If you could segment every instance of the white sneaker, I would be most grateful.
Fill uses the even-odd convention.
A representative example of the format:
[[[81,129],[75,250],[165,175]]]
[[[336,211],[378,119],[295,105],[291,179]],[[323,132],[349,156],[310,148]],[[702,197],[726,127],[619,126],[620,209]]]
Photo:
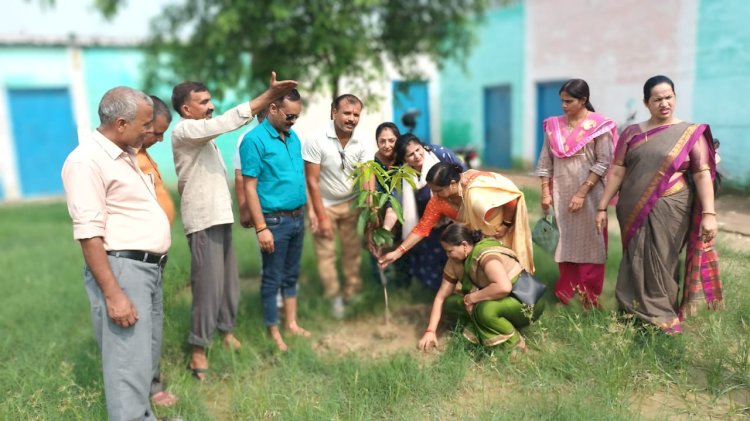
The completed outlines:
[[[341,296],[337,296],[331,300],[332,310],[333,317],[339,320],[343,319],[345,314],[345,308],[343,300]]]

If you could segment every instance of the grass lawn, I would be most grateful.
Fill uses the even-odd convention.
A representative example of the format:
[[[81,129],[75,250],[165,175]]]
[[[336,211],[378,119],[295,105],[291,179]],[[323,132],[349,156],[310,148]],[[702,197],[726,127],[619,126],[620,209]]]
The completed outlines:
[[[685,324],[686,335],[671,338],[616,317],[613,290],[621,251],[619,237],[610,234],[610,250],[603,304],[606,310],[583,313],[578,305],[559,307],[550,302],[540,321],[524,331],[531,351],[511,358],[507,352],[472,346],[449,332],[440,332],[441,351],[425,355],[415,352],[416,341],[427,322],[431,293],[414,284],[409,289],[389,290],[394,327],[403,331],[395,345],[380,353],[379,340],[371,335],[382,328],[384,309],[381,289],[366,275],[363,297],[346,322],[333,321],[318,281],[311,241],[306,243],[300,292],[300,321],[314,333],[312,340],[289,338],[290,353],[276,353],[262,326],[259,293],[259,257],[253,234],[236,227],[235,245],[243,281],[237,335],[244,343],[239,352],[223,351],[218,339],[210,351],[211,379],[201,385],[186,371],[190,305],[188,249],[179,221],[173,231],[173,242],[165,279],[165,338],[162,365],[168,388],[181,399],[175,407],[157,410],[158,416],[180,416],[187,420],[236,419],[333,420],[410,419],[586,419],[743,418],[750,415],[750,369],[748,331],[750,255],[719,243],[727,309],[715,313],[703,312]],[[82,280],[82,257],[78,244],[72,240],[70,221],[64,203],[10,205],[0,207],[0,328],[3,334],[0,338],[0,419],[17,420],[106,419],[99,352],[91,332],[89,308]],[[551,286],[557,274],[556,264],[544,252],[536,250],[537,275]],[[368,349],[328,346],[332,339],[355,342],[367,339]],[[532,221],[538,217],[538,195],[530,190],[527,197]],[[369,275],[369,259],[363,259],[363,274]],[[397,316],[406,308],[414,310],[410,317]]]

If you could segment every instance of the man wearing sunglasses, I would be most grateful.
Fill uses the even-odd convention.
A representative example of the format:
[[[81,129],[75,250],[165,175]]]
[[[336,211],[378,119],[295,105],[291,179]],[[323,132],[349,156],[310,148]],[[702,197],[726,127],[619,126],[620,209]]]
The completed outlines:
[[[287,347],[280,333],[277,303],[277,295],[280,291],[283,299],[285,329],[289,334],[309,337],[309,333],[297,324],[297,308],[296,287],[299,274],[304,238],[304,207],[306,203],[305,181],[300,139],[292,129],[302,110],[301,98],[296,89],[270,103],[266,119],[244,137],[240,147],[241,164],[246,201],[261,251],[262,263],[261,296],[264,323],[270,336],[281,351],[286,351]]]
[[[326,298],[331,300],[333,316],[342,319],[345,311],[344,303],[355,297],[361,286],[360,269],[361,258],[360,254],[361,246],[356,227],[359,212],[352,206],[355,197],[350,176],[357,162],[366,162],[375,154],[369,147],[370,142],[358,136],[355,131],[359,121],[362,105],[360,99],[350,94],[344,94],[335,99],[332,105],[332,119],[305,143],[302,154],[305,164],[305,171],[310,198],[317,219],[311,216],[312,229],[315,234],[315,249],[318,261],[318,268]],[[342,260],[345,283],[342,293],[339,284],[336,263],[335,234],[341,238]]]
[[[237,313],[240,290],[235,255],[232,245],[232,225],[234,221],[231,197],[228,186],[225,165],[214,139],[223,134],[241,128],[250,122],[258,111],[267,107],[272,100],[286,94],[297,86],[297,81],[277,81],[273,71],[269,88],[256,98],[232,108],[222,115],[212,118],[214,109],[210,92],[204,84],[197,82],[183,82],[173,88],[172,105],[182,118],[176,125],[172,134],[173,153],[178,180],[178,190],[181,197],[181,215],[191,252],[191,287],[193,298],[191,313],[191,331],[187,342],[193,347],[189,367],[196,379],[205,380],[208,364],[205,350],[211,343],[215,329],[222,332],[224,346],[233,349],[240,348],[240,342],[232,333]]]

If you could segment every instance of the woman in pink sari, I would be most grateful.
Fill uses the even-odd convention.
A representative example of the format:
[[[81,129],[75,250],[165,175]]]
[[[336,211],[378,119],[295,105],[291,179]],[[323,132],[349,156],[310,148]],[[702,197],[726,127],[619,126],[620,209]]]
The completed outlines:
[[[604,229],[607,217],[606,208],[611,198],[619,191],[617,215],[622,234],[623,252],[616,288],[616,296],[620,309],[660,328],[668,334],[681,333],[681,318],[695,312],[700,301],[704,298],[712,310],[723,306],[717,256],[712,244],[718,231],[714,204],[715,152],[709,125],[684,122],[673,115],[676,99],[673,82],[665,76],[653,76],[644,85],[644,102],[650,113],[650,119],[625,129],[615,150],[614,160],[604,193],[598,205],[596,221],[597,230]],[[687,243],[684,283],[680,285],[679,256]],[[682,302],[678,297],[681,286],[683,290]]]
[[[563,84],[559,91],[564,115],[551,117],[544,121],[544,142],[535,172],[541,179],[542,207],[546,214],[553,203],[555,216],[560,233],[560,238],[554,257],[559,266],[560,276],[555,285],[555,296],[566,305],[578,292],[585,308],[599,307],[598,298],[602,291],[604,281],[607,252],[607,239],[606,228],[599,233],[591,223],[596,214],[596,207],[602,196],[604,189],[603,177],[607,171],[612,158],[613,145],[617,137],[616,124],[610,119],[595,112],[591,103],[588,84],[583,79],[571,79]]]

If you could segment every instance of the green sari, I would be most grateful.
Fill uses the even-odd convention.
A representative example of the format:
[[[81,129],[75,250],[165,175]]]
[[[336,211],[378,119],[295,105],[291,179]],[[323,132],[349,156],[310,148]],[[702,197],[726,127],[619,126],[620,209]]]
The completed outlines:
[[[518,329],[527,326],[541,315],[544,306],[540,304],[532,307],[526,306],[512,296],[508,295],[499,299],[482,301],[475,304],[469,314],[462,305],[462,318],[465,323],[464,337],[473,343],[481,343],[486,346],[496,346],[507,342],[511,346],[517,344],[521,339]],[[482,264],[487,258],[512,259],[517,262],[515,254],[511,249],[504,247],[500,241],[492,238],[485,238],[476,244],[464,263],[464,276],[462,282],[463,293],[468,293],[473,288],[482,289],[488,286],[484,279]],[[518,278],[518,273],[511,278],[511,283],[515,283]]]

